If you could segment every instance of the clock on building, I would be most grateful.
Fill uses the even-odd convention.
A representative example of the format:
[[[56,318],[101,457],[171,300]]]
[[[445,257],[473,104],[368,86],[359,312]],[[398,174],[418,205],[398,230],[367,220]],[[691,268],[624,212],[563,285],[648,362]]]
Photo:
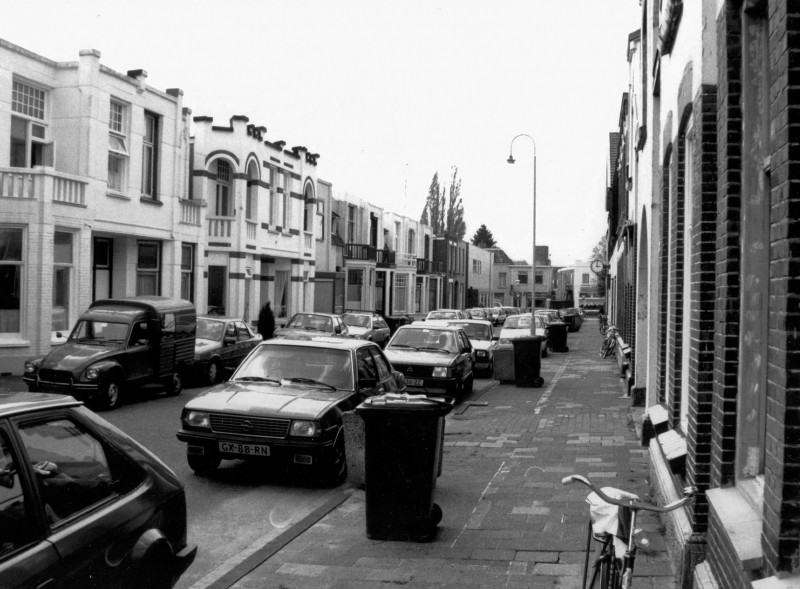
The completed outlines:
[[[596,274],[601,274],[606,267],[603,261],[599,259],[594,259],[590,264],[590,269]]]

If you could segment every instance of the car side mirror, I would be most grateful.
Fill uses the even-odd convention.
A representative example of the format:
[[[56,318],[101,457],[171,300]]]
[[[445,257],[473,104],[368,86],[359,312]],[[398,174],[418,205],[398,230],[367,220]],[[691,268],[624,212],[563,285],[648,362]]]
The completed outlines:
[[[377,379],[373,377],[363,377],[359,379],[359,388],[360,390],[372,388],[377,388]]]
[[[223,338],[223,344],[227,346],[228,345],[236,344],[235,343],[237,338],[233,337],[227,336]]]
[[[398,391],[402,392],[406,389],[406,385],[405,378],[404,374],[398,371],[394,371],[393,374]]]

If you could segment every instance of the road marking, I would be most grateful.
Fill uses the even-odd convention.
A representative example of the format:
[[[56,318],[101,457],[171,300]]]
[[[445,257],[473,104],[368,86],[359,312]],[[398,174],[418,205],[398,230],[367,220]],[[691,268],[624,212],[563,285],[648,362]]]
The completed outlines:
[[[566,364],[562,364],[559,368],[542,396],[537,403],[533,413],[538,415],[544,407],[556,385],[562,376],[566,368]]]
[[[464,529],[479,529],[483,519],[490,509],[492,504],[492,501],[484,501],[484,498],[489,492],[495,479],[501,474],[506,474],[507,470],[505,461],[503,461],[499,468],[489,481],[478,499],[478,504],[473,510],[471,515],[451,545],[451,549],[454,548],[463,533]]]

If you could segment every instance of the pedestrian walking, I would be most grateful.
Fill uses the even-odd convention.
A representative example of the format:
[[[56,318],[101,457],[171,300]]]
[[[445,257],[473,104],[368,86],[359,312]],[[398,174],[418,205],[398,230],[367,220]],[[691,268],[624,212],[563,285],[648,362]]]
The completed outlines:
[[[274,334],[275,324],[275,318],[269,302],[266,302],[259,312],[257,328],[263,339],[267,340],[272,338]]]

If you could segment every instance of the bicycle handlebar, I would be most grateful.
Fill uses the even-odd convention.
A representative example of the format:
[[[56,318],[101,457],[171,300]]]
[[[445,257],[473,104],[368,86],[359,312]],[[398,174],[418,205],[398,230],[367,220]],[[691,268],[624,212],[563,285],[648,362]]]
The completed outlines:
[[[616,499],[607,495],[599,488],[586,478],[580,475],[570,475],[562,479],[562,484],[569,484],[575,481],[580,482],[592,489],[602,500],[610,504],[624,507],[628,507],[634,510],[642,510],[660,513],[669,512],[685,505],[694,499],[697,492],[696,488],[691,486],[684,489],[684,497],[663,507],[644,503],[638,500],[626,499]]]

